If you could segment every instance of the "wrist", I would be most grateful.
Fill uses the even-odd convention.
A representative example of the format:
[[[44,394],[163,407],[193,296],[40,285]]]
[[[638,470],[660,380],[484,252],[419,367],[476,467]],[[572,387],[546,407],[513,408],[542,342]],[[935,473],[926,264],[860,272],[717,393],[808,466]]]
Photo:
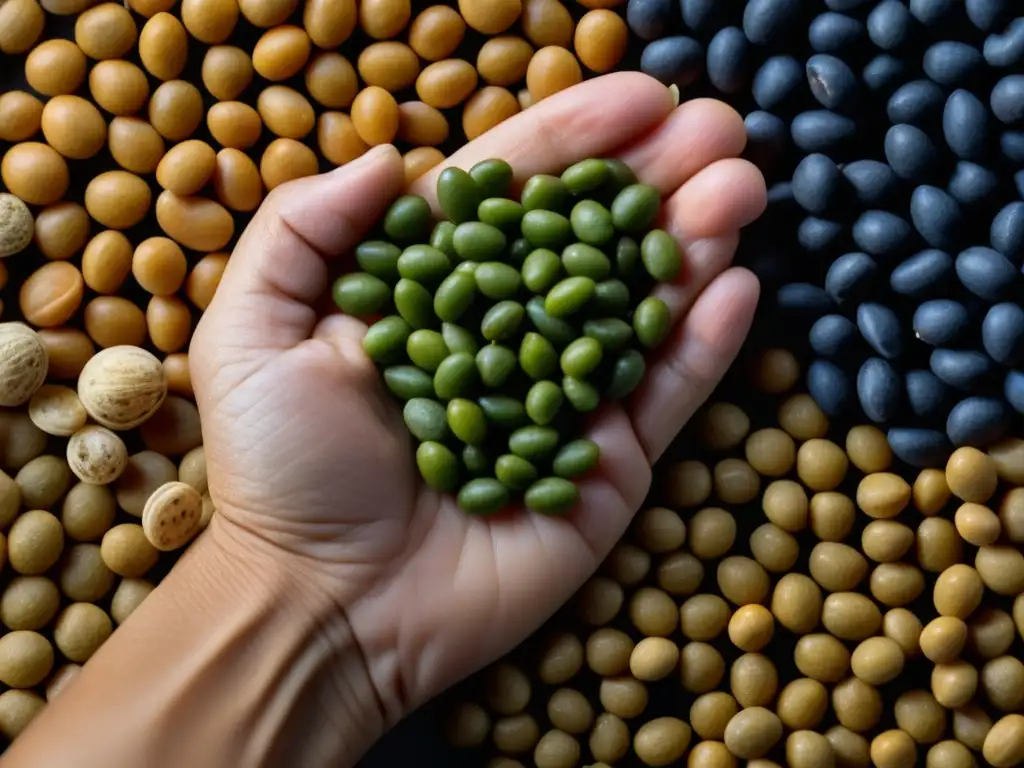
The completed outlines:
[[[358,597],[350,584],[329,581],[321,568],[299,556],[283,553],[278,547],[216,515],[208,530],[178,565],[192,589],[178,591],[188,601],[190,592],[207,593],[206,620],[215,631],[219,624],[228,646],[238,644],[251,659],[253,678],[246,684],[253,710],[249,716],[250,741],[236,765],[353,765],[390,725],[363,654],[349,621],[349,610]]]

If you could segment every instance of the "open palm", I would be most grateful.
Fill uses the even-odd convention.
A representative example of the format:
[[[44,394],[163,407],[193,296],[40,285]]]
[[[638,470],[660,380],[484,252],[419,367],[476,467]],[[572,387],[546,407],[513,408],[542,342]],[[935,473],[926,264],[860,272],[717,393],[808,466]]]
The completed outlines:
[[[564,519],[518,510],[492,518],[470,517],[420,482],[401,415],[360,346],[365,325],[341,315],[320,316],[316,309],[328,285],[330,262],[346,256],[403,187],[401,159],[393,149],[379,149],[330,174],[291,183],[274,191],[241,238],[218,292],[195,334],[191,354],[197,399],[202,413],[212,492],[219,514],[210,534],[263,555],[286,559],[316,589],[331,590],[352,626],[389,720],[394,720],[518,643],[551,615],[591,574],[624,531],[649,489],[652,465],[728,368],[748,330],[759,291],[752,274],[729,266],[741,228],[761,214],[765,203],[764,182],[755,167],[737,158],[746,140],[742,119],[725,104],[699,99],[674,109],[668,89],[642,74],[607,75],[562,92],[497,127],[450,157],[446,164],[466,168],[483,159],[501,157],[515,167],[518,182],[535,173],[555,172],[584,157],[617,156],[664,195],[664,226],[683,245],[684,267],[676,282],[656,289],[671,309],[675,328],[648,367],[646,381],[627,401],[598,410],[587,435],[601,447],[600,465],[581,484],[581,503]],[[438,169],[416,182],[411,191],[432,200]]]

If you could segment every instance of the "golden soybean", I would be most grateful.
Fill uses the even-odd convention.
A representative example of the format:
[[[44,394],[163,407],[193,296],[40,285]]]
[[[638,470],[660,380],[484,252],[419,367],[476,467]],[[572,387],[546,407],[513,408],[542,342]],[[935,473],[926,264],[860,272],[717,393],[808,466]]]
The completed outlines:
[[[828,431],[829,423],[827,418],[810,396],[806,394],[798,394],[790,397],[779,407],[777,417],[778,424],[789,433],[794,439],[802,441],[825,437]]]
[[[214,139],[223,146],[243,150],[252,147],[259,139],[262,129],[262,120],[257,110],[247,104],[239,102],[221,102],[211,107],[207,114],[207,126]]]
[[[160,12],[151,17],[144,26],[139,37],[138,49],[140,60],[147,71],[160,80],[166,81],[178,78],[186,66],[188,54],[188,34],[181,22],[174,16],[165,12]]]
[[[47,96],[70,94],[77,90],[84,81],[87,67],[86,56],[76,44],[70,41],[61,39],[53,39],[43,42],[33,49],[25,59],[24,68],[26,82],[36,91]]]
[[[125,55],[134,47],[138,37],[138,30],[130,12],[121,4],[109,2],[100,4],[81,13],[76,20],[74,31],[75,42],[86,55],[95,60],[117,59]]]
[[[124,170],[141,175],[153,173],[156,169],[165,152],[164,140],[156,130],[146,121],[131,117],[115,117],[109,125],[107,135],[108,147],[114,159]]]
[[[93,99],[99,107],[116,116],[131,116],[140,111],[145,105],[150,96],[148,80],[143,70],[131,62],[120,60],[108,60],[97,63],[89,73],[89,88]]]
[[[11,147],[3,156],[0,166],[0,177],[10,193],[31,205],[48,205],[59,201],[67,190],[70,180],[67,164],[57,151],[45,144],[33,142],[25,142]]]
[[[77,203],[65,202],[51,205],[40,211],[36,217],[34,242],[44,256],[52,260],[65,260],[75,256],[85,245],[89,237],[91,226],[89,215],[83,207]]]
[[[204,111],[201,94],[195,86],[183,80],[173,80],[162,83],[153,93],[148,104],[148,115],[150,124],[167,140],[177,142],[187,139],[194,133],[202,121]]]
[[[304,29],[293,25],[282,25],[264,33],[257,42],[252,53],[253,68],[262,77],[270,81],[282,81],[290,78],[302,71],[311,54],[311,41]]]
[[[828,691],[820,682],[807,678],[798,678],[786,685],[780,693],[776,705],[776,713],[785,727],[794,730],[815,729],[828,711],[829,699]]]
[[[859,733],[868,731],[874,728],[880,720],[883,710],[882,696],[878,689],[856,677],[847,677],[832,688],[832,705],[838,720],[846,728]]]
[[[298,0],[239,0],[239,8],[243,16],[256,27],[265,28],[273,27],[284,23],[298,7]]]
[[[358,91],[358,79],[355,69],[349,61],[339,53],[325,51],[316,53],[310,61],[305,70],[304,78],[306,90],[313,99],[321,105],[330,109],[342,109],[350,106]]]
[[[313,130],[315,122],[315,113],[305,96],[291,88],[279,85],[272,85],[263,90],[257,98],[257,110],[266,128],[279,137],[293,139],[302,139]]]
[[[314,44],[321,49],[332,49],[341,45],[354,31],[358,17],[357,7],[355,0],[309,0],[304,4],[303,15],[303,25]]]
[[[712,488],[712,474],[705,463],[689,460],[673,464],[668,467],[664,479],[666,495],[673,506],[684,508],[698,506],[703,503],[710,497]]]
[[[371,85],[364,89],[355,97],[350,112],[352,123],[360,137],[370,146],[390,143],[397,133],[399,122],[398,104],[390,93],[381,87]]]
[[[319,164],[317,156],[310,148],[295,140],[286,138],[277,138],[266,147],[260,161],[260,174],[268,192],[289,181],[318,174]]]
[[[369,146],[359,135],[350,117],[342,112],[325,112],[320,115],[317,126],[317,139],[320,152],[327,160],[335,165],[343,165],[357,158],[369,150]]]
[[[262,201],[263,197],[262,181],[257,166],[245,153],[233,148],[225,148],[215,155],[215,167],[212,180],[215,193],[219,201],[230,210],[244,212],[254,211]]]
[[[175,145],[163,156],[156,170],[156,182],[163,188],[181,196],[191,195],[200,191],[212,178],[216,165],[216,153],[208,144],[199,140],[188,140]]]
[[[407,44],[395,41],[372,43],[362,50],[357,61],[357,68],[360,76],[367,85],[380,87],[389,92],[396,92],[412,86],[420,71],[419,59],[414,50]]]
[[[584,660],[584,648],[578,637],[570,633],[559,633],[548,640],[543,648],[538,667],[538,676],[541,681],[550,685],[560,685],[574,677],[581,670]]]
[[[547,46],[558,46],[567,49],[572,42],[575,24],[568,10],[557,0],[524,0],[520,21],[525,36],[531,43],[539,48]]]
[[[527,69],[526,82],[532,101],[536,103],[545,98],[579,83],[582,81],[582,72],[579,64],[574,55],[563,47],[555,46],[546,46],[536,51],[532,57]]]
[[[964,661],[956,661],[944,664],[937,664],[933,669],[931,677],[931,685],[932,693],[938,704],[949,709],[955,709],[969,704],[974,698],[978,687],[979,677],[977,669],[969,663]]]
[[[0,52],[10,55],[20,54],[29,51],[42,33],[45,25],[45,12],[35,0],[8,0],[0,9]]]
[[[364,32],[370,37],[376,40],[385,40],[395,37],[403,31],[411,19],[411,7],[410,0],[364,0],[359,5],[359,23]]]
[[[44,108],[43,104],[38,98],[24,91],[9,91],[0,95],[0,140],[13,143],[24,141],[32,136],[40,130],[42,112]]]
[[[744,411],[734,404],[725,402],[716,402],[701,412],[697,418],[697,435],[703,448],[714,451],[722,451],[729,450],[739,445],[750,432],[750,420]]]
[[[226,209],[215,201],[202,197],[180,197],[168,191],[163,191],[157,199],[155,209],[157,221],[163,231],[174,240],[189,249],[202,252],[213,252],[222,250],[234,236],[234,219]]]
[[[219,101],[228,103],[238,98],[247,90],[253,79],[254,71],[253,61],[247,52],[235,46],[217,45],[209,48],[204,57],[201,70],[201,76],[205,89]]]
[[[466,31],[466,23],[460,14],[453,8],[443,5],[436,5],[423,9],[413,21],[409,29],[409,44],[418,56],[428,61],[438,61],[451,55],[462,42]]]
[[[182,0],[180,11],[182,22],[191,35],[201,42],[211,45],[222,43],[233,33],[239,17],[239,8],[236,0]]]
[[[107,126],[100,112],[89,102],[77,96],[61,95],[49,100],[42,112],[40,125],[47,143],[67,158],[76,159],[87,159],[98,153],[106,143],[107,135]]]
[[[472,95],[464,106],[462,117],[463,132],[469,140],[475,139],[502,122],[517,114],[521,110],[518,102],[511,92],[504,88],[493,86],[486,86]]]
[[[725,662],[722,656],[712,645],[702,642],[689,642],[680,651],[680,680],[684,690],[696,694],[702,694],[715,689],[720,683],[725,674],[726,668]]]
[[[717,691],[700,695],[694,701],[690,708],[688,720],[694,732],[703,740],[721,740],[724,736],[725,730],[732,717],[739,712],[739,706],[733,697],[728,693]]]
[[[799,546],[797,540],[790,534],[772,523],[765,523],[752,532],[749,541],[749,545],[753,556],[765,569],[774,573],[783,573],[789,571],[796,562],[799,556]]]
[[[628,29],[622,17],[612,11],[604,9],[596,9],[590,11],[583,16],[576,27],[574,38],[574,48],[582,64],[590,70],[599,73],[609,72],[617,66],[625,55],[628,45]]]
[[[522,11],[522,0],[459,0],[458,7],[461,15],[469,26],[482,34],[490,36],[502,33],[515,23],[519,18]]]
[[[621,584],[628,586],[634,586],[642,582],[650,571],[652,558],[649,553],[628,543],[620,543],[614,547],[605,560],[603,565],[608,574]]]
[[[620,675],[629,669],[630,659],[635,646],[633,640],[625,633],[620,630],[611,628],[601,628],[592,633],[587,641],[585,649],[586,662],[589,668],[596,674],[603,677]]]

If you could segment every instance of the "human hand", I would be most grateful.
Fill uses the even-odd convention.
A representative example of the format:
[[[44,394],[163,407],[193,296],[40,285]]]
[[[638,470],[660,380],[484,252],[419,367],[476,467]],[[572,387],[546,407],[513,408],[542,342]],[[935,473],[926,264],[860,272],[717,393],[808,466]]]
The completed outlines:
[[[514,646],[543,623],[592,573],[625,530],[649,489],[652,465],[725,373],[748,331],[759,293],[756,280],[748,271],[729,267],[741,228],[760,215],[765,205],[764,181],[754,166],[737,158],[746,141],[742,119],[719,101],[695,100],[674,109],[668,89],[644,75],[633,73],[600,77],[551,97],[464,147],[443,164],[467,168],[492,156],[510,161],[519,182],[536,173],[555,172],[584,157],[617,156],[664,196],[664,226],[682,245],[685,265],[677,282],[656,289],[672,311],[674,330],[659,349],[642,386],[625,402],[601,407],[587,435],[601,448],[600,465],[580,484],[581,502],[564,518],[516,510],[491,518],[466,516],[450,497],[430,491],[419,479],[402,415],[361,347],[365,324],[337,313],[319,317],[315,306],[328,287],[330,263],[345,258],[404,185],[402,163],[394,148],[380,148],[329,174],[293,182],[274,190],[239,241],[217,293],[196,331],[189,358],[202,417],[211,491],[218,513],[208,535],[254,559],[269,558],[300,575],[300,582],[334,600],[360,646],[387,728],[412,709]],[[432,202],[438,168],[411,187]]]

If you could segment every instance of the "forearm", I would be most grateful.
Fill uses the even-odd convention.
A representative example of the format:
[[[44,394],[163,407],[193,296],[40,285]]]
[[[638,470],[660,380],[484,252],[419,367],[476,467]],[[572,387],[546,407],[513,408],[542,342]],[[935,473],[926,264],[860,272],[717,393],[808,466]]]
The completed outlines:
[[[233,766],[257,768],[281,765],[337,768],[354,764],[384,728],[381,709],[335,595],[317,595],[300,573],[276,566],[272,558],[261,556],[254,544],[242,548],[227,529],[212,527],[132,616],[87,664],[81,674],[4,755],[2,765],[9,766],[74,765],[80,768],[134,766]]]

